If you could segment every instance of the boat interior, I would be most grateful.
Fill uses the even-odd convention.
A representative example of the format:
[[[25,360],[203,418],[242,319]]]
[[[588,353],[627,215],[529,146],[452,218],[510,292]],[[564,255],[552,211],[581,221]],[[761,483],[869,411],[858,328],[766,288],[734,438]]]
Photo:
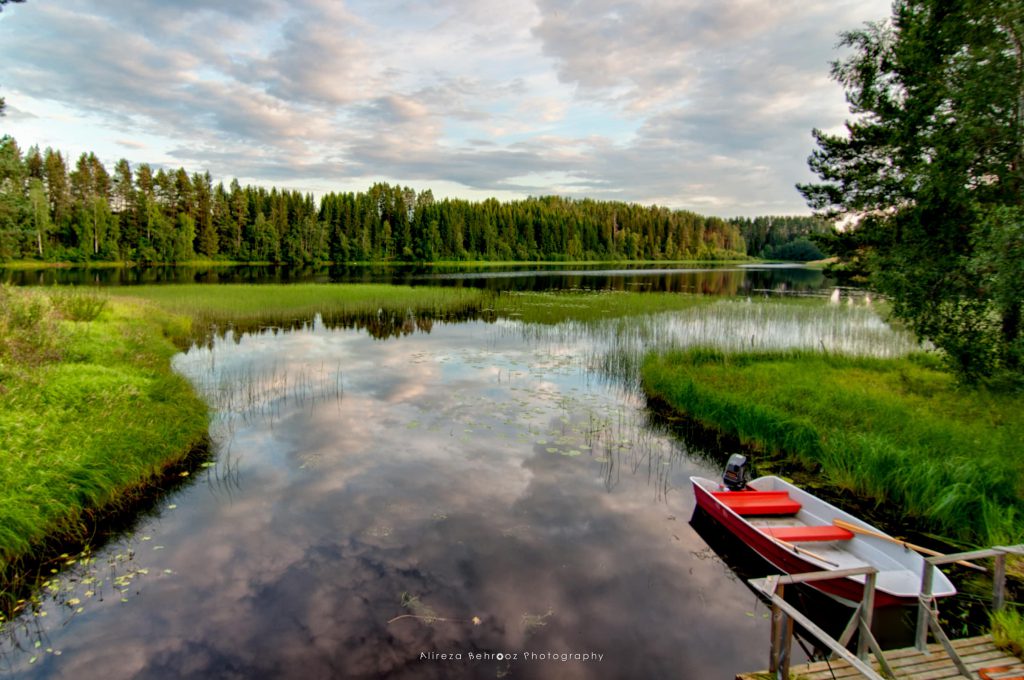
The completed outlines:
[[[712,481],[706,488],[714,498],[739,515],[752,526],[787,547],[798,546],[802,556],[826,569],[842,569],[875,566],[878,570],[876,585],[879,589],[897,595],[914,595],[919,592],[921,581],[921,561],[918,555],[899,545],[860,535],[834,525],[833,520],[837,518],[870,528],[859,521],[816,497],[773,477],[756,479],[745,491],[728,491]],[[864,576],[853,579],[863,582]],[[940,595],[938,587],[935,594]]]

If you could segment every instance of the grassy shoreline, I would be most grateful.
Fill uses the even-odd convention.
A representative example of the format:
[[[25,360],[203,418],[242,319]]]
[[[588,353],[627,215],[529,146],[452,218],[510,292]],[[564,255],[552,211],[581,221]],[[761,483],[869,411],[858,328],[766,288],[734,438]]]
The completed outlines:
[[[110,516],[136,500],[141,492],[205,446],[208,428],[207,408],[184,378],[171,370],[170,359],[177,350],[170,338],[187,332],[189,321],[147,305],[97,300],[95,295],[16,290],[0,287],[0,471],[0,586],[9,581],[23,564],[41,559],[54,545],[87,541],[98,517]]]
[[[208,445],[208,408],[185,378],[171,371],[171,357],[193,337],[193,331],[215,322],[236,325],[311,318],[315,314],[404,318],[408,314],[444,314],[478,313],[492,296],[477,289],[434,289],[365,284],[334,286],[309,284],[261,286],[143,286],[99,292],[76,288],[23,289],[0,285],[0,600],[13,597],[11,584],[22,578],[23,567],[48,559],[65,546],[87,542],[98,521],[117,516],[119,510],[130,509],[155,486],[164,486],[166,475],[187,472],[187,462]],[[9,610],[10,603],[0,602],[0,611]]]
[[[986,545],[1021,542],[1024,511],[1024,468],[1016,449],[1024,438],[1024,397],[1018,394],[994,393],[960,387],[925,354],[902,359],[852,358],[811,352],[725,353],[713,350],[698,349],[646,356],[640,381],[648,397],[659,399],[702,424],[736,436],[754,448],[791,457],[803,466],[818,467],[832,485],[903,509],[912,520],[958,542]]]
[[[220,333],[229,329],[237,331],[253,330],[269,326],[298,327],[310,322],[318,315],[329,325],[339,322],[353,322],[357,325],[378,328],[384,335],[419,316],[433,319],[464,318],[476,315],[492,304],[494,296],[486,291],[474,288],[442,288],[399,286],[387,284],[335,284],[297,283],[293,284],[221,284],[214,286],[203,284],[149,285],[109,288],[105,292],[113,298],[155,305],[166,312],[190,319],[193,331],[186,340],[195,341],[207,337],[215,327]]]

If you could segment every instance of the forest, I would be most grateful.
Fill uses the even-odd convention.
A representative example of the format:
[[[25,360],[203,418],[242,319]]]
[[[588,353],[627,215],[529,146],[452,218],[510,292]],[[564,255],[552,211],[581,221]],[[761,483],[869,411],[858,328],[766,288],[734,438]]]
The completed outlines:
[[[170,263],[200,260],[288,263],[392,261],[487,261],[716,260],[741,258],[748,254],[784,258],[776,250],[807,235],[831,229],[826,222],[808,216],[728,220],[657,206],[546,196],[506,202],[435,199],[432,192],[378,182],[364,192],[328,193],[317,200],[308,192],[213,182],[210,174],[160,168],[118,160],[111,173],[94,153],[82,153],[72,168],[62,152],[34,147],[23,152],[12,137],[0,138],[0,261],[29,260],[69,262],[106,261],[145,263]],[[817,259],[822,253],[804,249],[788,259]]]

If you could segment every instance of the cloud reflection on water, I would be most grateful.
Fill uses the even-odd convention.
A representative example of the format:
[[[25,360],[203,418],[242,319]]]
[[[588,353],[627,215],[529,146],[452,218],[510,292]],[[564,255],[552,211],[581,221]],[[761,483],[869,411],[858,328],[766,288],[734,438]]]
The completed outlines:
[[[32,665],[17,661],[25,677],[121,678],[233,677],[496,677],[508,671],[516,678],[721,677],[760,665],[768,633],[767,623],[750,615],[756,600],[716,559],[703,559],[704,543],[685,522],[692,508],[686,476],[707,471],[705,463],[676,454],[673,443],[645,429],[640,408],[614,390],[594,385],[573,361],[571,347],[543,349],[480,322],[379,342],[349,330],[263,333],[194,350],[177,362],[179,369],[219,388],[272,396],[272,409],[243,418],[245,398],[224,401],[239,410],[220,414],[223,440],[237,466],[237,487],[228,495],[211,482],[219,469],[174,499],[174,505],[132,537],[137,565],[150,570],[129,602],[92,603],[82,617],[48,632],[63,654]],[[604,653],[602,662],[423,661],[420,652],[520,651]],[[277,382],[323,366],[340,367],[344,393],[296,397]],[[632,461],[630,448],[592,449],[594,422],[647,451]],[[453,622],[400,619],[404,592]],[[617,468],[614,486],[605,479],[611,465]],[[665,488],[652,494],[652,479]]]

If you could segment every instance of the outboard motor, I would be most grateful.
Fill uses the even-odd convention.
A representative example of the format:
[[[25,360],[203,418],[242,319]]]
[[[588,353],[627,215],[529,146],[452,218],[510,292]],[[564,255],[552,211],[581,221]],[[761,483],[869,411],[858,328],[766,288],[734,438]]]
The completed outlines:
[[[732,454],[728,460],[725,471],[723,475],[723,482],[727,489],[731,491],[739,491],[745,489],[749,480],[749,470],[747,457],[741,454]]]

